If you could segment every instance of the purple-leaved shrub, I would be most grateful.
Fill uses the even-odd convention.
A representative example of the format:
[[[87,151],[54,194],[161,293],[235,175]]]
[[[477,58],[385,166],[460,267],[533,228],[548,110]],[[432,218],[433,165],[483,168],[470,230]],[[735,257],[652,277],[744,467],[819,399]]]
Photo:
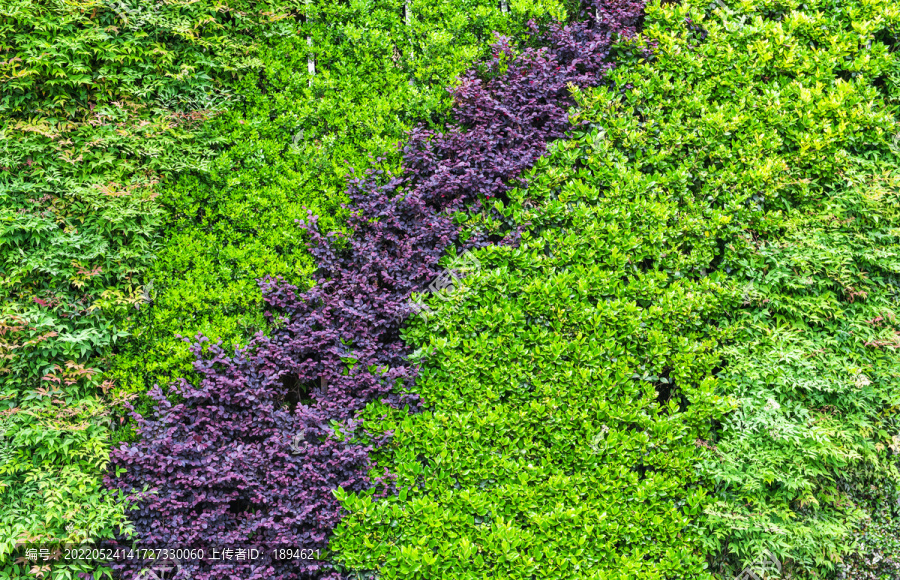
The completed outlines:
[[[203,337],[191,347],[197,358],[195,369],[203,377],[198,389],[183,380],[173,389],[184,401],[172,405],[157,388],[150,394],[157,402],[157,420],[137,418],[142,436],[140,443],[122,446],[114,455],[115,468],[126,471],[124,476],[109,482],[133,496],[136,509],[130,515],[142,546],[161,548],[204,548],[209,555],[213,548],[248,546],[270,555],[273,549],[289,547],[320,549],[326,546],[329,533],[340,519],[332,491],[338,486],[359,491],[369,486],[367,448],[341,440],[319,414],[300,404],[293,413],[283,407],[278,373],[266,368],[265,360],[247,350],[238,350],[233,357],[226,355],[218,344],[210,345],[205,355],[201,352]],[[268,579],[304,578],[322,571],[322,564],[314,560],[298,559],[291,561],[270,561],[264,565],[227,561],[206,565],[182,559],[179,577],[203,580],[215,578]],[[137,572],[149,564],[143,559],[126,559],[113,565],[119,572]],[[352,422],[346,422],[342,428],[352,430]],[[152,493],[142,492],[145,485]]]
[[[310,248],[320,267],[315,286],[306,292],[275,278],[261,281],[264,297],[279,321],[270,337],[260,335],[230,358],[215,344],[203,355],[200,341],[192,347],[202,379],[197,389],[182,379],[176,391],[183,401],[173,405],[156,389],[156,420],[139,419],[141,441],[114,451],[108,485],[126,492],[137,504],[131,516],[138,540],[146,544],[186,547],[238,544],[324,549],[342,511],[331,490],[339,486],[351,492],[379,484],[391,491],[390,478],[370,479],[369,447],[352,442],[353,415],[376,398],[416,411],[419,402],[413,392],[416,368],[407,362],[408,349],[400,338],[400,327],[411,312],[407,302],[411,292],[422,291],[439,273],[438,261],[448,247],[458,243],[458,230],[450,216],[454,211],[479,209],[479,200],[501,197],[544,152],[549,141],[565,137],[572,100],[568,85],[596,86],[610,67],[609,50],[617,37],[635,34],[644,6],[640,0],[592,1],[582,13],[582,21],[533,32],[542,47],[516,52],[503,37],[497,39],[491,59],[467,73],[453,90],[455,125],[443,134],[417,127],[403,148],[403,174],[394,177],[373,169],[348,183],[351,234],[342,244],[318,231],[314,215],[302,224],[311,238]],[[338,577],[326,562],[293,560],[288,564],[245,565],[183,564],[176,579]],[[291,410],[284,405],[286,384],[307,385],[306,403]],[[468,245],[488,243],[478,238]]]
[[[406,363],[407,350],[400,339],[400,327],[411,311],[406,302],[412,292],[423,290],[440,272],[438,262],[448,246],[457,241],[458,228],[451,222],[450,213],[504,194],[513,181],[545,152],[547,142],[564,137],[568,124],[567,108],[573,104],[568,86],[596,86],[611,65],[606,59],[616,35],[633,34],[644,7],[641,1],[602,3],[588,14],[604,14],[604,23],[598,26],[591,20],[551,29],[548,47],[526,50],[517,55],[503,37],[494,46],[492,60],[466,74],[454,90],[453,116],[459,125],[442,134],[419,128],[412,131],[403,151],[403,177],[385,176],[377,169],[349,182],[351,236],[343,249],[318,231],[314,215],[304,225],[311,238],[311,249],[320,267],[315,286],[303,294],[291,285],[269,279],[262,282],[264,298],[287,322],[265,344],[274,367],[302,381],[319,385],[310,393],[316,408],[330,419],[346,419],[374,398],[384,397],[397,404],[415,405],[415,396],[395,388],[401,384],[407,392],[413,385],[415,370]]]

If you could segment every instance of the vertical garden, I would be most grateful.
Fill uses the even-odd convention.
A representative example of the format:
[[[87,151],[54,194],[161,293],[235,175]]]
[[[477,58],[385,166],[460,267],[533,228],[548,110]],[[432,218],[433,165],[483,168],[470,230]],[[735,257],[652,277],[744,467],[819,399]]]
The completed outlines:
[[[884,0],[733,1],[538,0],[0,0],[0,578],[455,578],[728,579],[737,578],[900,579],[900,352],[900,53],[900,8]],[[132,547],[195,550],[170,559],[45,556],[28,548],[78,546],[110,550]],[[261,560],[195,557],[218,548],[254,548],[270,556]]]

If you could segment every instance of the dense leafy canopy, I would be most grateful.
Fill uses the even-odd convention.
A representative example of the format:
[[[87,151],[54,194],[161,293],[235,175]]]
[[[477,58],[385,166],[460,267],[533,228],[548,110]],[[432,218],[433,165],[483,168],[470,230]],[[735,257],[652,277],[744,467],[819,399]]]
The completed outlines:
[[[772,556],[784,577],[882,580],[898,576],[900,524],[900,359],[900,224],[898,8],[885,0],[684,0],[680,2],[491,0],[7,0],[0,13],[0,578],[102,576],[95,561],[33,566],[12,552],[16,541],[130,539],[157,546],[205,547],[241,543],[320,550],[316,559],[237,565],[182,563],[178,578],[730,578]],[[132,578],[146,562],[115,563],[114,575]]]
[[[538,1],[516,2],[504,13],[494,0],[336,2],[319,0],[298,3],[297,16],[272,23],[257,54],[264,65],[259,74],[243,76],[231,89],[242,99],[210,123],[208,130],[218,136],[217,154],[203,170],[189,173],[160,191],[159,203],[165,211],[161,247],[147,277],[152,280],[153,308],[141,310],[134,339],[117,352],[110,375],[124,394],[145,393],[156,383],[166,387],[182,375],[190,379],[193,356],[179,336],[194,337],[199,333],[223,344],[229,352],[261,331],[269,332],[258,278],[279,276],[304,289],[314,284],[316,265],[307,248],[308,238],[295,224],[312,210],[324,231],[344,230],[347,174],[352,167],[367,168],[372,157],[386,156],[385,166],[397,169],[401,158],[394,145],[405,138],[405,132],[423,120],[432,128],[442,127],[452,100],[446,88],[477,59],[488,55],[495,31],[522,39],[531,17],[542,23],[565,16],[562,3]],[[310,54],[315,60],[315,76],[307,73]],[[149,399],[136,404],[143,413],[149,411]],[[134,433],[126,428],[117,437],[132,438]]]

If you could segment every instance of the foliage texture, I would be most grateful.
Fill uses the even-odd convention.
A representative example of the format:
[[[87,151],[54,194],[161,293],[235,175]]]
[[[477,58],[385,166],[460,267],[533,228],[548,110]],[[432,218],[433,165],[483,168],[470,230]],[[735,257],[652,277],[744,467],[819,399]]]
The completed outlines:
[[[152,308],[143,308],[138,314],[133,336],[111,359],[109,377],[116,382],[116,396],[143,395],[157,383],[165,390],[180,376],[195,382],[189,344],[178,338],[203,334],[230,352],[260,331],[269,332],[259,278],[279,276],[305,290],[314,284],[316,264],[308,249],[309,237],[295,225],[312,210],[324,231],[346,231],[346,189],[349,167],[366,167],[373,156],[386,155],[383,166],[398,171],[402,156],[395,146],[419,120],[432,128],[443,127],[452,99],[446,88],[475,61],[488,55],[495,30],[517,40],[527,38],[526,21],[532,18],[543,25],[566,14],[560,2],[514,2],[505,13],[494,0],[381,0],[365,2],[306,1],[298,1],[295,15],[270,23],[255,55],[262,62],[259,74],[242,76],[231,88],[241,98],[208,124],[207,131],[216,136],[215,155],[203,168],[192,171],[160,188],[158,201],[164,211],[159,251],[150,271]],[[141,413],[148,413],[153,400],[143,397],[134,404]],[[134,439],[130,423],[116,433],[118,439]],[[313,59],[316,73],[309,75],[308,60]]]
[[[211,1],[157,3],[44,0],[7,0],[0,5],[0,447],[0,571],[16,575],[23,571],[6,557],[16,540],[93,540],[124,524],[123,508],[103,491],[101,477],[108,463],[113,383],[104,374],[111,353],[131,331],[135,308],[143,304],[144,274],[154,253],[161,214],[157,200],[158,184],[174,173],[203,165],[209,140],[202,132],[202,122],[230,97],[227,81],[255,66],[251,33],[270,19],[256,11],[239,12],[247,3]]]
[[[284,446],[299,432],[307,436],[309,426],[333,425],[336,433],[346,432],[353,413],[377,398],[398,406],[415,405],[415,397],[402,392],[412,387],[415,369],[403,360],[407,350],[399,338],[399,325],[410,312],[405,300],[438,273],[438,261],[445,248],[456,240],[457,227],[447,214],[481,197],[488,200],[508,189],[507,183],[543,153],[547,140],[562,137],[569,123],[565,110],[572,102],[567,85],[577,82],[590,87],[602,80],[611,43],[621,34],[632,34],[643,7],[639,3],[609,6],[610,17],[599,23],[592,20],[548,28],[548,48],[527,48],[517,55],[502,39],[480,74],[468,74],[454,91],[454,115],[468,139],[457,130],[438,135],[424,130],[414,131],[403,153],[403,176],[385,178],[375,169],[349,185],[350,234],[341,246],[332,242],[341,235],[321,236],[312,217],[306,224],[320,268],[316,285],[302,294],[293,286],[270,278],[263,283],[264,298],[277,313],[271,315],[275,328],[268,337],[259,333],[247,348],[228,359],[218,349],[206,356],[199,345],[194,347],[197,370],[209,369],[198,387],[182,382],[177,392],[186,402],[171,407],[160,401],[155,422],[142,422],[141,439],[112,453],[117,475],[109,483],[138,500],[139,506],[132,520],[138,538],[189,544],[210,542],[227,532],[231,539],[248,533],[249,529],[234,527],[239,520],[225,505],[251,506],[253,529],[284,529],[273,541],[300,542],[307,548],[327,547],[327,537],[308,527],[308,521],[282,519],[285,511],[298,514],[316,513],[315,519],[325,530],[339,519],[342,510],[336,498],[315,491],[342,483],[352,488],[366,484],[365,445],[344,442],[340,452],[305,455],[305,468],[325,479],[299,478],[291,486],[289,506],[280,505],[288,475],[298,460],[279,451],[268,456],[272,477],[263,477],[256,461],[228,463],[213,480],[198,475],[226,448],[237,450],[248,435]],[[205,448],[207,417],[221,416],[248,423],[260,414],[270,430],[261,433],[237,425],[215,432],[217,443]],[[301,399],[291,413],[269,404],[275,384],[282,384],[281,396],[294,387]],[[200,563],[181,567],[191,577],[216,577],[228,573]],[[227,405],[240,404],[244,393],[264,403],[235,417]],[[319,562],[301,572],[328,571]],[[154,481],[154,493],[142,493],[146,481]],[[254,570],[253,574],[294,574],[290,572]],[[507,152],[503,162],[486,148]],[[473,190],[466,185],[475,182],[490,186]],[[251,476],[259,487],[242,485]]]

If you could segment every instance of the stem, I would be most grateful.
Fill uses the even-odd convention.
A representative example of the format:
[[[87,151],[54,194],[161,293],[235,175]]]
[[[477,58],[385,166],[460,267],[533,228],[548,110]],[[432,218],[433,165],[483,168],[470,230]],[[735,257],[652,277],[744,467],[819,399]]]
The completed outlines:
[[[311,50],[308,55],[308,61],[307,65],[309,77],[309,86],[311,87],[313,83],[313,79],[315,75],[315,60]],[[307,12],[307,23],[311,22],[310,21],[309,12],[309,8],[311,0],[306,0]],[[307,43],[307,46],[311,48],[313,44],[312,38],[309,34],[306,39]]]

